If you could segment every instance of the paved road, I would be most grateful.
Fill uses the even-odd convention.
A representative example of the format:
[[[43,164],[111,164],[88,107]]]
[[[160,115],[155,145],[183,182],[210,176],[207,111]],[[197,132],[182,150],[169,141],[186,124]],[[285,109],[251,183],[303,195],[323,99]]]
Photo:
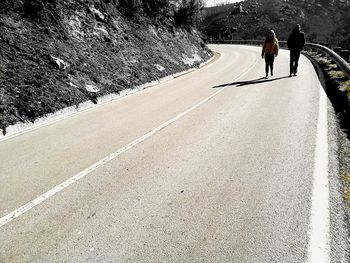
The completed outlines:
[[[125,146],[124,152],[115,154],[115,158],[92,171],[84,177],[0,228],[0,262],[265,262],[304,262],[309,259],[310,236],[315,154],[319,111],[320,91],[319,81],[312,65],[305,57],[301,58],[301,70],[298,77],[288,78],[288,53],[282,50],[276,61],[275,76],[267,81],[260,79],[264,74],[264,65],[258,48],[238,46],[211,46],[222,54],[220,59],[197,71],[160,85],[81,113],[75,116],[0,143],[0,218],[8,214]],[[346,262],[346,232],[342,225],[341,212],[333,213],[332,203],[340,204],[339,195],[331,193],[331,226],[329,243],[333,262]]]

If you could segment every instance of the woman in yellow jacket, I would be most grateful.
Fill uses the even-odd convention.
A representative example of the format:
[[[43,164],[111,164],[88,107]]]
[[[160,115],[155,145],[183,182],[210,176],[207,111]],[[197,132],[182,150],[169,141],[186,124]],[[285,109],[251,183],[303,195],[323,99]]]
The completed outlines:
[[[273,71],[274,57],[278,55],[279,47],[278,39],[277,39],[274,31],[270,30],[267,35],[266,39],[263,45],[262,52],[262,58],[265,58],[265,64],[266,78],[268,78],[269,69],[270,67],[271,76],[273,76]]]

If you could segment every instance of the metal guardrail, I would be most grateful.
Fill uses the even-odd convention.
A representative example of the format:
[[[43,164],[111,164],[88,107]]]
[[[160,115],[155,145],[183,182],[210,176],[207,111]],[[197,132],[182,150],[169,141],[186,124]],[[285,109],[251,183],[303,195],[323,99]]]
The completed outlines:
[[[350,64],[339,55],[331,49],[325,46],[319,44],[311,43],[306,43],[305,48],[305,49],[313,51],[316,51],[323,54],[327,57],[335,62],[339,68],[343,71],[346,76],[350,79]],[[215,44],[236,44],[247,45],[262,46],[264,40],[223,40],[219,41],[211,41],[208,43]],[[279,41],[280,46],[283,48],[287,48],[287,42],[285,41]]]
[[[264,40],[214,40],[207,43],[212,44],[234,44],[249,45],[258,46],[262,46]],[[280,46],[284,47],[286,45],[286,41],[279,41]]]
[[[304,46],[307,48],[311,50],[315,50],[324,54],[330,59],[334,61],[337,65],[344,73],[350,80],[350,64],[346,61],[339,55],[335,52],[329,48],[322,45],[312,43],[308,43]]]

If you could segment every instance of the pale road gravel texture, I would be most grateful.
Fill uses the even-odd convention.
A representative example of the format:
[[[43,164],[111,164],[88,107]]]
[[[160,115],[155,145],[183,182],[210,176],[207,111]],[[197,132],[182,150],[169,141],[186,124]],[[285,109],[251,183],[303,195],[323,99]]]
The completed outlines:
[[[160,85],[82,113],[67,119],[0,143],[0,182],[0,213],[1,217],[33,199],[113,152],[190,108],[219,90],[216,86],[230,84],[220,94],[76,183],[4,226],[0,230],[0,262],[252,262],[305,262],[307,256],[316,131],[319,101],[319,81],[312,65],[305,57],[301,57],[301,70],[298,77],[288,79],[288,53],[282,50],[275,63],[275,76],[268,81],[246,85],[231,84],[235,79],[259,61],[240,81],[254,80],[263,77],[264,64],[258,47],[224,46],[210,46],[223,54],[219,60],[197,71]],[[347,237],[341,205],[340,185],[336,175],[337,168],[334,118],[331,113],[329,117],[330,162],[331,252],[332,262],[348,262]]]

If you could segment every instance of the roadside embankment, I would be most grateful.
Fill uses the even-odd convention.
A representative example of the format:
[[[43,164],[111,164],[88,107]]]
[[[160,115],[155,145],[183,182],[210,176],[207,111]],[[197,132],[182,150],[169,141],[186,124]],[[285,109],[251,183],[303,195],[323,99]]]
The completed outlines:
[[[197,66],[212,57],[212,53],[204,44],[196,30],[176,26],[168,18],[153,18],[141,13],[132,18],[125,16],[113,1],[70,1],[66,0],[48,1],[7,1],[1,2],[0,22],[0,128],[5,135],[8,126],[18,123],[34,122],[39,118],[72,106],[78,108],[89,100],[96,104],[100,98],[113,94],[121,94],[127,89],[133,88]]]
[[[329,99],[333,107],[339,121],[338,142],[338,152],[337,152],[339,164],[339,174],[342,181],[342,193],[344,201],[348,224],[350,224],[350,81],[348,75],[343,70],[339,68],[335,62],[327,57],[323,53],[309,52],[305,53],[313,62],[322,77],[322,81],[327,93]]]

